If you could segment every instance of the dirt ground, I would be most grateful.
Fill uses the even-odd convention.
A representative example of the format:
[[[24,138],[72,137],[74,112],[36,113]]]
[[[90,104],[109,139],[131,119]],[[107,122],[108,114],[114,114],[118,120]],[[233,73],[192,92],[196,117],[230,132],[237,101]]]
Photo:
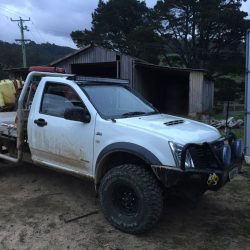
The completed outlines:
[[[60,250],[69,249],[114,249],[118,250],[133,249],[193,249],[250,249],[250,167],[243,167],[243,173],[218,192],[207,192],[198,204],[174,198],[170,198],[166,203],[166,207],[161,221],[153,230],[143,235],[137,236],[125,234],[112,227],[105,219],[99,209],[99,202],[95,195],[94,187],[92,182],[55,172],[29,164],[4,166],[0,164],[0,250],[15,249],[56,249]],[[92,215],[70,222],[66,223],[70,219],[93,212]]]

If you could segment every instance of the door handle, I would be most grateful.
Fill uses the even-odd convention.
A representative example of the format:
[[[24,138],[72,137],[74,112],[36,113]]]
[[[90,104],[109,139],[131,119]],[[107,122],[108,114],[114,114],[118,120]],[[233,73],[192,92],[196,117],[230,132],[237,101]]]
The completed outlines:
[[[47,123],[44,119],[40,118],[36,120],[34,120],[35,125],[36,124],[38,125],[36,126],[43,127],[47,125]]]

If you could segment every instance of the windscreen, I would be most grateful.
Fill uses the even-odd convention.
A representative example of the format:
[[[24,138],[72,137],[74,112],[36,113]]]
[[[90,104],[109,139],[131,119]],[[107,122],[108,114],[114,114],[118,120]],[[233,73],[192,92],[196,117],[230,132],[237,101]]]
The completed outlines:
[[[102,116],[106,118],[124,118],[133,116],[146,115],[158,113],[156,109],[152,107],[149,103],[126,88],[122,86],[106,85],[107,86],[100,85],[92,86],[83,86],[82,88],[88,96],[90,100],[100,114]]]

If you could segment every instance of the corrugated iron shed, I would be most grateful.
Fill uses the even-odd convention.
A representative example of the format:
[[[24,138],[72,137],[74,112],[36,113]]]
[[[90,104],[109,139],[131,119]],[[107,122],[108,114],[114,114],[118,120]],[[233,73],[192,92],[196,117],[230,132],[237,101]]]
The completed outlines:
[[[173,68],[151,64],[139,59],[116,51],[93,45],[89,45],[51,63],[50,65],[64,68],[66,72],[80,75],[102,77],[125,79],[129,80],[131,87],[140,93],[155,106],[161,111],[174,114],[193,115],[205,112],[213,107],[214,86],[213,82],[206,77],[207,71],[200,69],[178,68]]]

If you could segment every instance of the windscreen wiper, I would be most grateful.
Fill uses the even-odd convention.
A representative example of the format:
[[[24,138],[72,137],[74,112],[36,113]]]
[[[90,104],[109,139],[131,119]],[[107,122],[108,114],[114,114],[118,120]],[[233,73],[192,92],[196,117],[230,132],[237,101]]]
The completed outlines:
[[[121,115],[123,117],[125,117],[137,115],[141,115],[146,114],[146,112],[140,111],[136,111],[132,112],[128,112]]]
[[[154,111],[147,113],[147,115],[157,114],[161,113],[158,111]]]

